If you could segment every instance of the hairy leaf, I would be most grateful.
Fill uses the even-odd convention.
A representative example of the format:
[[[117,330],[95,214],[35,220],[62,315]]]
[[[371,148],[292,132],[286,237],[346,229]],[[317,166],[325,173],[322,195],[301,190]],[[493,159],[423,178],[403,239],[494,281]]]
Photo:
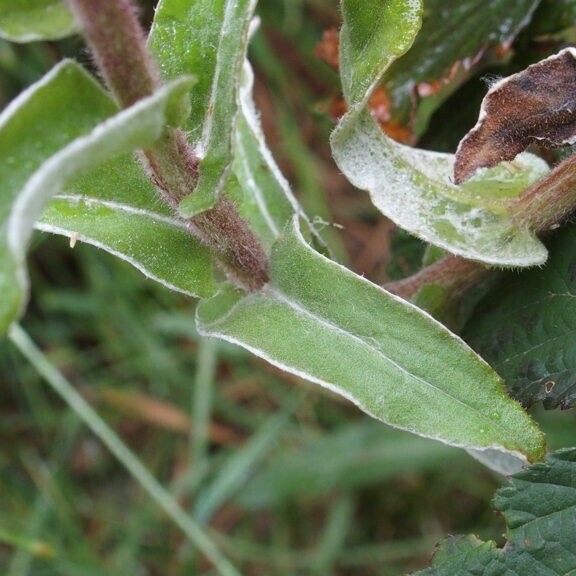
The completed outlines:
[[[546,463],[536,464],[510,478],[510,485],[499,490],[496,494],[493,505],[495,510],[503,515],[507,523],[507,544],[499,549],[494,542],[483,542],[472,536],[452,538],[441,544],[430,568],[419,572],[413,576],[571,576],[576,570],[576,462],[576,448],[556,452],[548,457]]]
[[[547,256],[545,248],[529,230],[517,228],[505,215],[506,200],[515,196],[548,171],[546,163],[532,155],[525,154],[511,166],[499,167],[486,172],[459,189],[450,182],[453,166],[453,156],[409,148],[394,142],[384,134],[366,111],[346,117],[332,134],[332,145],[336,161],[351,183],[357,187],[369,191],[374,205],[384,214],[403,228],[424,240],[455,254],[471,259],[502,266],[527,266],[543,263]]]
[[[271,282],[260,292],[247,295],[230,287],[200,304],[197,311],[197,323],[201,333],[237,343],[281,368],[319,384],[349,399],[370,415],[390,425],[461,447],[484,449],[491,448],[523,455],[531,461],[542,457],[543,443],[542,435],[520,406],[506,396],[503,383],[490,368],[460,340],[428,315],[315,252],[306,244],[294,225],[273,247],[270,266]]]
[[[0,206],[0,284],[4,287],[9,286],[9,298],[0,300],[0,331],[5,331],[21,310],[26,293],[25,252],[34,226],[50,199],[64,188],[66,184],[80,173],[136,148],[150,146],[162,133],[175,105],[189,88],[189,80],[177,81],[160,90],[154,95],[119,113],[115,103],[83,69],[73,62],[65,61],[17,98],[0,116],[0,184],[2,191]],[[150,249],[158,251],[158,257],[166,258],[165,251],[156,245]]]
[[[576,81],[576,49],[566,48],[557,54],[529,67],[525,70],[500,81],[492,86],[483,101],[478,122],[461,142],[456,153],[454,172],[454,181],[460,184],[480,168],[494,166],[500,162],[513,159],[533,142],[538,141],[551,145],[576,144],[576,95],[573,88]]]
[[[512,395],[527,407],[537,402],[543,402],[546,408],[570,408],[576,401],[576,350],[573,345],[576,326],[576,230],[572,225],[558,234],[549,245],[551,256],[546,266],[507,279],[497,291],[491,294],[485,306],[479,308],[467,325],[464,335],[473,347],[489,361],[505,380]]]
[[[129,154],[109,162],[71,181],[49,205],[36,225],[36,229],[70,237],[72,242],[81,241],[105,250],[130,263],[149,278],[158,282],[167,288],[190,296],[201,297],[211,296],[214,290],[211,259],[208,251],[190,235],[184,223],[169,212],[158,199],[156,192],[137,161]]]
[[[313,226],[307,221],[302,209],[293,194],[287,181],[281,172],[266,144],[252,96],[254,78],[250,64],[246,61],[244,65],[241,88],[239,94],[239,116],[234,138],[234,158],[233,169],[235,178],[231,178],[227,185],[226,192],[232,199],[242,215],[248,222],[267,248],[271,247],[295,214],[307,223],[307,228],[314,234]]]
[[[392,63],[410,48],[419,28],[421,19],[421,3],[417,0],[392,0],[383,4],[377,0],[341,0],[344,20],[341,36],[341,70],[343,90],[350,109],[332,135],[331,142],[335,160],[348,179],[357,187],[369,191],[376,207],[400,226],[426,241],[466,258],[504,266],[527,266],[542,263],[546,258],[546,249],[530,231],[519,228],[507,215],[506,202],[544,174],[547,168],[538,158],[526,155],[513,166],[504,167],[497,171],[485,171],[464,187],[457,187],[450,181],[453,165],[453,156],[409,148],[393,141],[384,134],[367,109],[367,104],[374,89]]]
[[[461,0],[454,2],[443,0],[425,0],[422,28],[413,45],[404,57],[394,63],[384,76],[382,82],[392,101],[391,117],[408,125],[419,135],[424,131],[431,115],[452,92],[475,72],[484,59],[490,59],[489,52],[502,51],[504,56],[519,31],[527,25],[540,0],[492,0],[488,3],[484,0]]]
[[[42,40],[56,40],[75,33],[75,26],[73,18],[63,0],[0,0],[0,37],[15,42],[28,42]]]
[[[171,79],[186,74],[194,74],[199,82],[191,92],[192,111],[187,126],[201,159],[199,180],[195,190],[180,204],[183,214],[191,216],[211,208],[226,185],[232,162],[232,146],[238,111],[238,94],[242,68],[246,55],[250,25],[257,0],[162,0],[158,5],[149,41],[150,47],[160,65],[164,78]]]

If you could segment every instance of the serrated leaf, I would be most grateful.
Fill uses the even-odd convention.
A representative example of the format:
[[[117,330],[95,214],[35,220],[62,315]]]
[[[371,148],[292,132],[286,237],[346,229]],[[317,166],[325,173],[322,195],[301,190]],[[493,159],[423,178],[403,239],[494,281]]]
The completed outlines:
[[[191,113],[187,126],[190,131],[190,136],[201,157],[198,183],[194,191],[181,202],[181,210],[184,215],[193,216],[212,207],[225,186],[231,169],[233,136],[238,114],[238,92],[242,69],[246,54],[250,25],[257,0],[162,0],[158,5],[149,40],[149,45],[161,68],[164,78],[171,79],[186,74],[194,74],[199,80],[191,94]]]
[[[543,402],[546,408],[571,408],[576,401],[576,350],[573,345],[576,326],[576,228],[570,226],[558,234],[549,244],[551,258],[544,268],[532,270],[515,277],[507,278],[496,292],[491,293],[484,306],[480,306],[476,313],[468,323],[464,333],[466,339],[504,378],[512,395],[527,407],[537,402]]]
[[[25,253],[34,226],[50,199],[64,188],[65,184],[81,173],[136,148],[149,147],[163,133],[171,109],[189,88],[189,80],[176,81],[124,111],[119,112],[115,103],[78,64],[66,60],[17,98],[0,116],[0,188],[2,192],[0,204],[0,251],[3,255],[0,284],[11,287],[12,298],[0,301],[0,332],[4,331],[18,315],[23,305],[27,286],[25,267]],[[158,257],[166,257],[162,249]]]
[[[370,415],[390,425],[461,447],[483,449],[491,448],[536,460],[542,456],[544,448],[542,435],[524,411],[506,396],[503,383],[490,368],[459,339],[426,314],[312,250],[304,241],[295,224],[273,246],[270,265],[271,282],[259,292],[247,295],[230,287],[211,299],[201,302],[197,310],[197,324],[201,333],[237,343],[282,369],[324,386],[350,400]]]
[[[0,0],[0,37],[15,42],[27,42],[43,40],[56,40],[74,34],[76,30],[72,15],[62,0]]]
[[[527,266],[542,263],[546,257],[546,249],[530,231],[518,227],[506,213],[506,199],[516,195],[545,172],[544,164],[536,158],[526,156],[506,174],[506,169],[496,173],[488,171],[478,175],[471,187],[455,187],[450,180],[453,156],[409,148],[390,139],[382,131],[366,107],[371,94],[391,64],[410,48],[419,28],[421,19],[421,3],[416,0],[392,0],[383,4],[377,0],[342,0],[344,22],[341,34],[341,70],[343,90],[350,109],[333,133],[331,140],[333,155],[341,170],[354,185],[369,192],[376,207],[400,226],[426,241],[466,258],[504,266]],[[499,181],[503,176],[506,181],[504,194]]]
[[[510,485],[499,490],[496,494],[493,505],[495,510],[503,515],[507,523],[507,544],[499,549],[494,542],[483,542],[472,536],[452,538],[442,544],[435,556],[431,568],[417,572],[413,576],[570,576],[576,572],[576,461],[576,449],[571,448],[551,454],[545,463],[536,464],[510,478]]]
[[[419,136],[423,133],[432,114],[450,94],[476,71],[489,51],[500,48],[505,53],[517,35],[529,22],[540,0],[492,0],[488,3],[484,0],[425,0],[422,28],[409,51],[391,66],[382,79],[382,83],[392,100],[391,117],[405,124],[409,124]]]

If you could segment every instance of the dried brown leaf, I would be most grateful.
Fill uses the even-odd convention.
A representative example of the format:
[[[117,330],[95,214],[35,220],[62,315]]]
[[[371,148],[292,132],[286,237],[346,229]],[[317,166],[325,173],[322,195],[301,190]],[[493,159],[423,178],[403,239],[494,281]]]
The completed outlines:
[[[493,85],[484,99],[477,124],[460,143],[457,151],[454,172],[454,180],[458,184],[470,178],[477,169],[484,167],[491,167],[503,161],[512,160],[534,141],[551,146],[576,143],[576,48],[566,48],[557,54],[529,67],[525,70],[500,81]]]
[[[106,404],[127,417],[136,419],[159,428],[178,433],[189,434],[192,427],[192,422],[186,413],[172,404],[146,394],[128,390],[120,390],[112,388],[99,389],[90,392],[91,400]],[[209,433],[210,440],[215,443],[224,445],[239,444],[240,438],[232,429],[214,422],[210,424]]]
[[[337,71],[339,67],[339,33],[337,29],[329,29],[324,32],[321,41],[316,45],[315,52],[316,57],[322,60],[331,67]]]

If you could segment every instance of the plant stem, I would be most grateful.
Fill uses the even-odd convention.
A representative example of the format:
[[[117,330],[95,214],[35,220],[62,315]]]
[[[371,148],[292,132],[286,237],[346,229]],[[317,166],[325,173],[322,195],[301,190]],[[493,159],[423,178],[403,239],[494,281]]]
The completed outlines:
[[[70,7],[83,32],[88,43],[93,50],[93,57],[107,84],[123,107],[128,107],[144,97],[149,96],[157,89],[160,83],[160,75],[146,48],[144,34],[136,15],[135,9],[130,0],[69,0]]]
[[[544,233],[556,227],[568,215],[576,209],[576,156],[572,156],[559,164],[546,176],[528,188],[511,204],[510,213],[520,226],[529,228],[538,233]]]
[[[440,285],[450,291],[452,297],[456,297],[464,293],[475,284],[491,274],[493,270],[481,264],[453,255],[448,255],[407,278],[386,285],[387,290],[408,300],[415,296],[422,287],[428,284]]]
[[[173,498],[148,471],[137,457],[123,442],[64,377],[57,371],[19,325],[13,325],[9,332],[10,340],[52,388],[112,453],[155,502],[213,564],[222,576],[240,576],[238,571],[232,566],[198,524],[187,515]]]
[[[160,85],[160,74],[156,65],[146,47],[144,32],[139,24],[132,0],[68,0],[69,5],[90,47],[96,62],[108,86],[122,106],[126,107],[143,98],[150,96]],[[221,198],[214,208],[187,221],[190,233],[196,236],[213,251],[234,281],[249,290],[258,290],[268,281],[268,264],[266,254],[261,244],[229,200]],[[145,164],[151,179],[159,190],[163,199],[177,213],[180,202],[194,190],[198,177],[199,159],[181,130],[170,128],[151,150],[144,151]]]

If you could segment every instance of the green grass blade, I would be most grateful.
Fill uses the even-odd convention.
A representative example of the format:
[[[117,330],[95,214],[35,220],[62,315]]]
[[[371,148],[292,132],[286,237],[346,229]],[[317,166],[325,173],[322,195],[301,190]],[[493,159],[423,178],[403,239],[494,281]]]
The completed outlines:
[[[9,338],[52,388],[71,408],[113,454],[138,483],[202,553],[212,561],[222,576],[239,576],[238,572],[222,554],[198,524],[187,515],[173,498],[150,473],[136,456],[62,375],[51,364],[23,330],[17,325],[13,325],[9,332]]]

